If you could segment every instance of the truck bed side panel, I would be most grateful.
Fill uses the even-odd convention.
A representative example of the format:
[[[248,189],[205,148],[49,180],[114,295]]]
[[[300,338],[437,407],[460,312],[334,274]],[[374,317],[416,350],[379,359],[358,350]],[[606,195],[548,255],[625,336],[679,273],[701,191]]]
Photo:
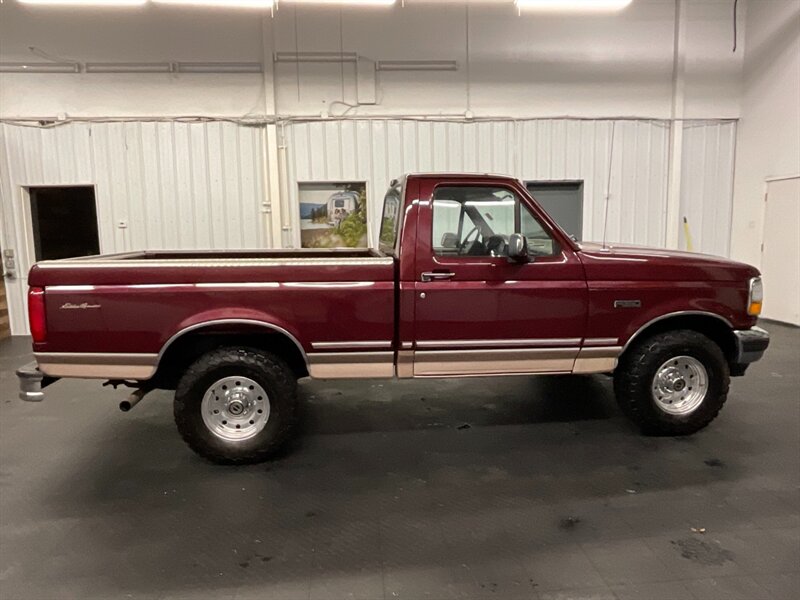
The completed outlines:
[[[182,330],[201,323],[230,319],[254,320],[280,327],[297,339],[306,353],[345,352],[367,348],[391,350],[394,322],[394,270],[393,259],[351,259],[282,265],[243,264],[238,260],[229,265],[201,261],[190,264],[137,265],[98,266],[88,262],[68,268],[42,269],[31,278],[46,285],[48,338],[46,343],[37,345],[36,352],[157,354],[171,337]]]

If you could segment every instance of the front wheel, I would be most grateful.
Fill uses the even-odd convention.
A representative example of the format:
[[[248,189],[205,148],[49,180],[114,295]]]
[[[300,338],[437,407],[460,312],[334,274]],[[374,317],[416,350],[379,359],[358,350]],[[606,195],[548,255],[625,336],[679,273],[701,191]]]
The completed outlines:
[[[174,416],[179,432],[187,444],[198,454],[211,461],[224,464],[244,464],[262,462],[276,453],[288,438],[294,425],[296,408],[296,380],[291,370],[285,362],[275,355],[254,348],[220,348],[201,357],[184,374],[177,387],[174,403]]]
[[[693,433],[707,426],[717,415],[726,401],[730,377],[728,364],[719,346],[704,335],[691,330],[677,330],[652,336],[634,345],[622,357],[614,375],[615,392],[622,411],[647,434],[660,435],[685,435]]]

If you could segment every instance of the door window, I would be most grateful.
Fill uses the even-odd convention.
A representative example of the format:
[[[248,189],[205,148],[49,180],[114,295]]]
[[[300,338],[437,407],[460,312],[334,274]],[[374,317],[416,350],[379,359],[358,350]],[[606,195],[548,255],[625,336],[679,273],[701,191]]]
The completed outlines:
[[[520,223],[521,227],[520,232],[526,237],[530,256],[552,256],[556,254],[556,245],[549,233],[545,231],[539,221],[533,217],[526,207],[522,207],[520,212],[521,216]]]
[[[507,256],[508,240],[512,233],[521,233],[528,238],[529,252],[532,256],[553,256],[558,250],[557,245],[549,234],[512,191],[502,187],[466,186],[441,186],[436,189],[433,199],[433,252],[439,256],[479,256],[496,257]]]

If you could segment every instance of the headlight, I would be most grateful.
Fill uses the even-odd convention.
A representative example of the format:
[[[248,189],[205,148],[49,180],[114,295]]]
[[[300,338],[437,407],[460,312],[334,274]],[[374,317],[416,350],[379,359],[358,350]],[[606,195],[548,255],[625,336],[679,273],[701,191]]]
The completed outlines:
[[[754,316],[760,315],[762,309],[763,297],[763,286],[761,277],[750,278],[749,285],[748,306],[747,311],[749,315]]]

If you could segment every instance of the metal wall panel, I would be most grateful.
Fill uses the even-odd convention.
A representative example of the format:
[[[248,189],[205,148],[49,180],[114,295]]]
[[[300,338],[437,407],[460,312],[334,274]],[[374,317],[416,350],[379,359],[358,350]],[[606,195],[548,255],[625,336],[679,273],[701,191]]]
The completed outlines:
[[[682,162],[682,176],[680,216],[687,219],[693,251],[729,257],[732,214],[734,164],[735,160],[736,122],[691,122],[684,124]],[[681,248],[688,248],[684,225],[680,230]]]
[[[34,260],[26,239],[28,228],[25,215],[26,186],[94,184],[97,203],[101,252],[105,253],[143,249],[256,248],[272,245],[261,209],[265,196],[262,129],[225,122],[192,123],[174,122],[119,122],[115,123],[74,123],[52,128],[25,127],[6,124],[0,125],[0,191],[5,221],[2,225],[4,248],[12,248],[17,252],[20,278],[8,282],[14,334],[25,333],[27,320],[24,315],[25,274]]]
[[[101,252],[143,249],[267,247],[274,245],[261,207],[266,195],[263,129],[225,122],[192,123],[160,122],[75,123],[48,129],[0,124],[0,190],[4,220],[1,229],[3,247],[17,250],[20,278],[7,283],[14,334],[26,332],[24,274],[34,260],[28,254],[24,207],[26,186],[86,184],[96,186]],[[299,246],[298,181],[367,181],[371,241],[378,230],[383,195],[390,179],[407,172],[434,171],[507,173],[525,180],[584,180],[584,232],[586,239],[606,240],[660,246],[665,245],[669,142],[669,124],[662,121],[616,120],[506,120],[462,122],[408,120],[331,120],[319,122],[291,122],[279,126],[283,158],[280,182],[285,246]],[[735,140],[735,122],[686,122],[683,141],[681,216],[687,216],[696,250],[724,255],[728,254]]]
[[[368,181],[370,234],[378,230],[382,198],[390,180],[404,173],[418,171],[484,172],[508,174],[527,180],[584,180],[584,229],[587,239],[602,239],[605,210],[605,198],[610,169],[611,181],[608,209],[607,240],[664,246],[669,129],[664,122],[549,120],[476,122],[472,123],[386,120],[350,120],[291,124],[286,126],[288,193],[284,210],[288,244],[299,245],[299,217],[297,209],[297,182],[317,180],[335,181],[356,179]],[[608,163],[613,149],[613,162]]]

